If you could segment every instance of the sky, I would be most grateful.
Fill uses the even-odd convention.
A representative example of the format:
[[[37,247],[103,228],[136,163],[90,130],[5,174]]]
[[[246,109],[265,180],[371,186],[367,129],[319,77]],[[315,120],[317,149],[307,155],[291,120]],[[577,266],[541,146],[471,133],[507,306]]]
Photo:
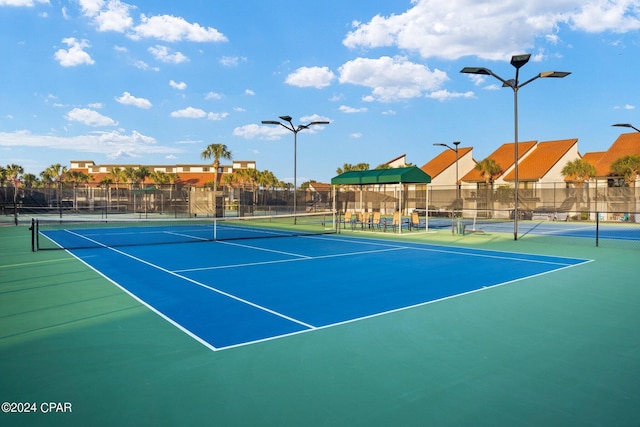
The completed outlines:
[[[475,160],[482,160],[502,144],[514,141],[514,91],[493,77],[459,73],[466,66],[485,67],[506,80],[516,77],[510,56],[529,52],[532,60],[520,69],[519,84],[546,71],[571,71],[565,79],[537,79],[518,90],[519,141],[546,141],[577,138],[580,153],[607,150],[619,135],[633,130],[610,125],[628,122],[639,128],[640,0],[325,0],[318,2],[283,0],[275,3],[261,0],[220,1],[182,0],[126,1],[114,0],[0,0],[0,165],[17,164],[36,175],[55,162],[70,167],[70,160],[92,160],[99,164],[204,164],[201,153],[208,144],[225,144],[235,160],[256,160],[258,170],[271,170],[280,180],[292,182],[296,162],[298,183],[310,180],[328,182],[344,164],[368,163],[372,168],[405,154],[407,162],[421,167],[444,149],[433,144],[461,141],[460,147],[473,147]],[[294,134],[281,126],[260,124],[284,115],[292,116],[295,127],[315,121],[330,121],[299,132],[294,148]]]

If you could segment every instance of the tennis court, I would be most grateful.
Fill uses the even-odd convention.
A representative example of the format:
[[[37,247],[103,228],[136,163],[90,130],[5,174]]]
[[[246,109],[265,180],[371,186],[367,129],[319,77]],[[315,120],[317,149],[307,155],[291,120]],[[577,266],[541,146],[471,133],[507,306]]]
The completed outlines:
[[[343,230],[341,234],[325,234],[326,222],[311,230],[271,239],[235,235],[229,240],[209,238],[214,231],[174,223],[167,229],[128,230],[122,227],[68,227],[42,231],[41,238],[73,249],[30,252],[27,227],[1,227],[0,353],[3,359],[0,393],[5,401],[70,402],[73,413],[0,414],[0,421],[13,425],[105,425],[122,424],[190,425],[208,423],[219,425],[616,425],[632,425],[640,420],[640,362],[637,331],[639,290],[637,284],[636,251],[559,244],[545,245],[534,239],[510,240],[508,231],[476,236],[452,235],[450,229],[431,233],[383,233]],[[175,235],[195,237],[196,243],[170,242]],[[139,236],[113,242],[114,234]],[[146,235],[164,235],[162,244]]]
[[[352,239],[332,236],[297,236],[278,239],[263,239],[217,242],[194,245],[149,245],[124,248],[77,249],[70,253],[173,323],[213,349],[223,348],[318,329],[435,301],[582,264],[587,260],[536,255],[455,248],[412,243],[399,243],[370,239]],[[112,229],[101,228],[82,235],[81,239],[102,242],[113,239]],[[194,238],[202,239],[200,230],[186,225],[181,231],[170,230],[170,235],[193,233]],[[117,234],[132,235],[139,230],[118,228]],[[66,233],[78,238],[78,231],[67,229]],[[153,233],[164,232],[154,227]]]

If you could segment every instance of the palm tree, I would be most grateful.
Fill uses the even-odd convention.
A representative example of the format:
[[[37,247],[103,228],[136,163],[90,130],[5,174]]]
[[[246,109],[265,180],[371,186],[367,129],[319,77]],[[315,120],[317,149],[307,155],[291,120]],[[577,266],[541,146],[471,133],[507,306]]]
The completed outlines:
[[[161,188],[161,186],[166,184],[169,182],[169,178],[166,172],[162,171],[154,171],[150,173],[149,172],[149,177],[153,182],[156,186],[157,188]]]
[[[75,210],[78,210],[77,197],[77,188],[79,184],[83,183],[88,184],[88,182],[94,178],[91,175],[81,171],[75,170],[66,172],[66,180],[72,183],[74,189],[73,193],[74,197],[73,204]]]
[[[202,159],[214,159],[212,164],[214,171],[213,191],[214,191],[213,203],[214,215],[217,215],[217,188],[218,176],[220,164],[220,159],[232,160],[232,153],[228,149],[226,145],[222,144],[209,144],[201,154]]]
[[[40,175],[42,179],[45,186],[48,185],[52,188],[56,188],[56,195],[57,203],[59,207],[61,206],[62,188],[63,183],[65,179],[67,171],[67,167],[63,166],[59,163],[51,165],[44,170]]]
[[[135,174],[136,183],[144,185],[144,180],[145,182],[146,178],[150,176],[150,172],[147,166],[141,166],[136,169]]]
[[[269,189],[277,184],[278,181],[276,176],[269,170],[259,171],[258,180],[258,185],[262,187],[263,191],[262,204],[265,205],[266,203],[266,196]]]
[[[355,171],[360,171],[369,170],[370,166],[368,163],[360,163],[355,165],[347,163],[343,164],[342,168],[337,168],[336,172],[338,175],[344,173],[344,172]]]
[[[18,225],[17,210],[17,187],[20,180],[20,176],[24,173],[24,169],[22,166],[15,164],[11,164],[6,166],[6,176],[8,180],[13,186],[13,193],[14,215],[14,221],[15,225]]]
[[[570,179],[580,191],[577,192],[577,202],[579,205],[582,201],[582,189],[585,181],[588,181],[597,174],[594,166],[580,158],[578,158],[571,161],[568,161],[561,171],[561,174],[566,178]]]
[[[495,178],[501,175],[503,171],[500,165],[493,159],[489,158],[484,159],[476,164],[475,169],[481,172],[486,185],[487,191],[487,206],[490,206],[491,212],[493,209],[493,201],[490,196],[493,192],[493,185]]]
[[[640,174],[640,155],[634,154],[630,155],[627,155],[617,159],[611,164],[610,168],[613,173],[624,178],[627,185],[631,188],[633,203],[632,209],[635,214],[636,210],[635,184]],[[631,215],[631,220],[635,222],[635,215]]]

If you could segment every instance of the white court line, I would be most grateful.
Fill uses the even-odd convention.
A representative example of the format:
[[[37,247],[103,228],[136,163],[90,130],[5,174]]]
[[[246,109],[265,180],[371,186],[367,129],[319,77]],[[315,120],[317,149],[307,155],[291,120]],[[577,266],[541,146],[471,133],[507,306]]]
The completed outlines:
[[[252,249],[255,250],[269,252],[286,255],[302,258],[311,258],[305,255],[287,252],[276,250],[265,248],[253,246],[245,244],[236,243],[228,241],[218,241],[218,243],[234,246]]]
[[[507,285],[531,278],[538,277],[566,269],[572,268],[583,264],[593,262],[593,260],[585,260],[583,263],[577,264],[566,265],[560,268],[543,272],[533,275],[519,278],[488,286],[486,286],[461,293],[402,307],[372,314],[339,322],[329,324],[317,327],[313,330],[320,330],[357,322],[407,310],[472,294]],[[217,350],[223,350],[250,345],[262,342],[274,340],[304,333],[311,332],[309,329],[275,336],[253,341],[236,344],[218,348]]]
[[[500,259],[536,263],[555,265],[574,265],[564,263],[541,260],[536,260],[528,258],[521,258],[500,254],[516,254],[516,252],[512,252],[478,249],[474,248],[469,250],[480,252],[474,253],[458,250],[450,249],[443,249],[428,247],[434,245],[417,243],[411,246],[386,243],[372,239],[365,239],[365,243],[375,242],[375,244],[401,249],[413,249],[422,251],[460,255],[485,258]],[[561,259],[564,258],[574,260],[578,259],[584,261],[588,261],[583,259],[556,256],[522,253],[523,256],[534,256]],[[352,243],[357,242],[363,242],[361,240],[335,239],[324,237],[311,236],[306,238],[312,238],[326,240],[334,240],[348,242]],[[487,253],[492,251],[495,255]]]
[[[112,247],[108,247],[94,240],[78,235],[92,242],[102,246],[110,250],[125,256],[176,277],[207,289],[240,302],[282,318],[311,329],[315,329],[316,327],[307,323],[275,311],[268,308],[244,299],[197,281],[184,276],[132,255]]]
[[[353,252],[347,253],[316,256],[314,257],[306,256],[298,258],[257,262],[236,264],[208,267],[201,267],[188,269],[172,270],[177,273],[178,273],[224,269],[233,268],[239,268],[260,265],[264,265],[294,262],[333,258],[362,255],[400,250],[405,250],[410,248],[399,247],[394,248],[390,248],[366,251]],[[275,253],[279,251],[271,251]],[[246,246],[250,248],[252,246]]]

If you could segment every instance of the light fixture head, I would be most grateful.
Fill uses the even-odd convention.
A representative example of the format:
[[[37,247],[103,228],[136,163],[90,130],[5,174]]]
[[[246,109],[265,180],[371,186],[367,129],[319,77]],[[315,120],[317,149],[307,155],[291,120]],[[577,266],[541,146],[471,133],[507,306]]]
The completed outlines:
[[[520,55],[516,55],[512,56],[511,61],[510,60],[511,64],[512,65],[517,69],[521,68],[523,66],[530,60],[531,54],[522,54]]]
[[[571,74],[571,72],[551,71],[546,71],[548,72],[543,72],[538,75],[542,78],[561,78],[565,77],[570,74]]]
[[[291,116],[287,116],[285,115],[283,116],[279,116],[279,118],[285,121],[290,122],[292,121],[292,117]]]
[[[490,70],[486,68],[482,67],[465,67],[459,72],[469,74],[490,75],[492,74]]]

